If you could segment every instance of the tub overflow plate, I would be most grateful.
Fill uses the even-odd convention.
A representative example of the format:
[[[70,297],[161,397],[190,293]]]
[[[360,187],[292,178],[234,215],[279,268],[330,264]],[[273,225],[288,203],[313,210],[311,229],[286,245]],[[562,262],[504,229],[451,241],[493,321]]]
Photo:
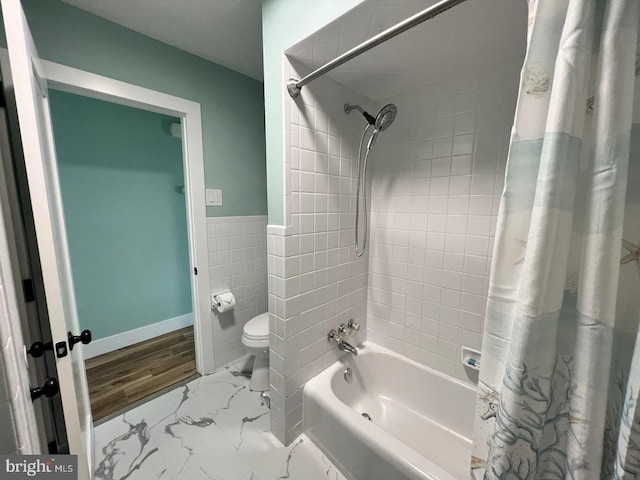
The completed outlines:
[[[352,374],[352,369],[349,367],[347,367],[344,371],[344,378],[346,382],[351,382],[352,380],[353,372]]]

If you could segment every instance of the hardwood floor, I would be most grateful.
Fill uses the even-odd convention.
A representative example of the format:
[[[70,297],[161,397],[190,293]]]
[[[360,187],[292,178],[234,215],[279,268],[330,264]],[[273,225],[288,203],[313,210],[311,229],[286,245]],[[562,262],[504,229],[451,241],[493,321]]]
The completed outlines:
[[[173,385],[190,380],[198,376],[195,365],[195,353],[193,327],[188,327],[87,360],[86,365],[91,405],[94,422],[131,408],[142,400],[164,390]]]

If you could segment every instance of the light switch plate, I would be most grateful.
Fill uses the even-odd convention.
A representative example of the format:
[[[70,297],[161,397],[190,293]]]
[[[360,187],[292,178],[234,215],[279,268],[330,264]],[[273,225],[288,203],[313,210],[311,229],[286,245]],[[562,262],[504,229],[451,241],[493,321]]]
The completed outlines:
[[[222,197],[222,189],[206,189],[206,206],[223,206]]]

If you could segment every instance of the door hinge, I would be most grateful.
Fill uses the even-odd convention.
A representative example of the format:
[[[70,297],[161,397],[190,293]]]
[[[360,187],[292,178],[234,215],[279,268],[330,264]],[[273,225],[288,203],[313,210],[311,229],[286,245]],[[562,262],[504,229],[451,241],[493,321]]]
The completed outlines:
[[[26,303],[32,302],[35,301],[35,296],[34,287],[32,279],[24,279],[22,280],[23,292],[24,298]]]

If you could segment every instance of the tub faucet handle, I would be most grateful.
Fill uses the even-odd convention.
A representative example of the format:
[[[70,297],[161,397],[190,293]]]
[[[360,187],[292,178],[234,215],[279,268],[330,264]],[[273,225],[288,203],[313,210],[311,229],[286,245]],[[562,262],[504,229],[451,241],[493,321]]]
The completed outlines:
[[[339,330],[333,329],[331,330],[330,330],[327,337],[329,342],[336,342],[340,343],[341,339],[340,335],[338,331]]]
[[[350,327],[347,325],[343,323],[338,327],[338,331],[342,334],[344,334],[348,336],[350,333]]]
[[[350,319],[347,326],[348,326],[349,329],[352,329],[358,331],[360,327],[359,323],[355,322],[355,320],[354,319]]]

